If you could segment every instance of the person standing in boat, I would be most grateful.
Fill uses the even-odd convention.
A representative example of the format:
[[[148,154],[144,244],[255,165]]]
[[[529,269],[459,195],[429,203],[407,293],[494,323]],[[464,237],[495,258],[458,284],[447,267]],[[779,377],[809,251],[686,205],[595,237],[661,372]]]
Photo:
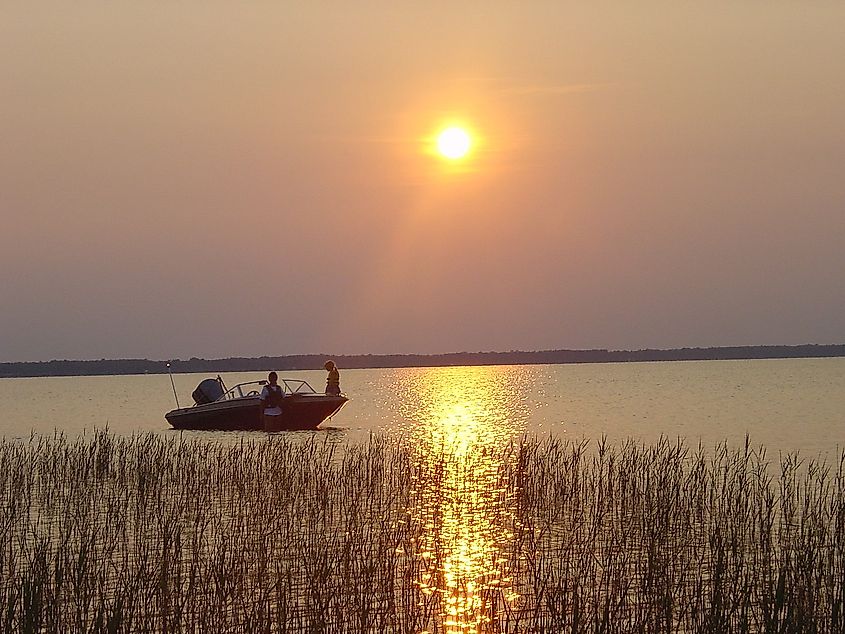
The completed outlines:
[[[339,396],[341,392],[339,384],[339,372],[335,364],[332,360],[328,360],[324,365],[325,370],[328,372],[327,381],[325,392],[326,395]]]
[[[268,374],[268,384],[263,387],[260,397],[261,403],[263,421],[265,430],[276,430],[280,428],[277,417],[280,417],[282,413],[281,407],[284,396],[284,389],[277,383],[278,377],[277,372],[273,371]]]

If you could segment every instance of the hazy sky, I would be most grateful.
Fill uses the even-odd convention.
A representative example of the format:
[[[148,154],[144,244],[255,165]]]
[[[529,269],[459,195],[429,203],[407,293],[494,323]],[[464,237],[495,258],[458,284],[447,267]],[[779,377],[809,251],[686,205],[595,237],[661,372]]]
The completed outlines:
[[[493,2],[430,3],[212,2],[5,2],[0,9],[0,361],[127,357],[171,358],[329,353],[384,353],[604,347],[628,348],[845,342],[845,2]],[[431,135],[453,120],[462,122],[475,137],[475,149],[465,161],[450,165],[431,152]]]

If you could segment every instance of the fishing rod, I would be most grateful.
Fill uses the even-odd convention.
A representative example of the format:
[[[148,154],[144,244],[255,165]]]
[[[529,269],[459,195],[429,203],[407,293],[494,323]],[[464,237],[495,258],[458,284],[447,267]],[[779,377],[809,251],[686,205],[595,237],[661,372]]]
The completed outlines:
[[[166,363],[169,373],[174,395],[176,401],[177,409],[180,409],[177,392],[176,390],[174,381],[172,373],[171,362]]]

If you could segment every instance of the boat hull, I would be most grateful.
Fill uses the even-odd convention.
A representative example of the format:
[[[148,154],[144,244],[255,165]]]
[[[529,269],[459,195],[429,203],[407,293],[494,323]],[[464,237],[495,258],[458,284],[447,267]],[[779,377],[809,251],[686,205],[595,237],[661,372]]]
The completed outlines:
[[[246,397],[173,410],[165,415],[166,421],[176,429],[234,431],[279,431],[317,429],[318,425],[338,412],[348,400],[344,397],[319,394],[294,394],[283,397],[281,416],[267,417],[269,425],[266,429],[259,397]]]

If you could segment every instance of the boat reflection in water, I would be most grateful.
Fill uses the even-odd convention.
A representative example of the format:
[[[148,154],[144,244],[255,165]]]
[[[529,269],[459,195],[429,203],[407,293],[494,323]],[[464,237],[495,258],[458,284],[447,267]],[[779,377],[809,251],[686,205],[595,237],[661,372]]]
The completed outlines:
[[[514,466],[519,436],[524,432],[525,407],[513,368],[489,367],[461,367],[435,371],[419,370],[403,377],[401,402],[409,408],[402,416],[413,423],[408,430],[416,464],[410,519],[422,528],[415,549],[418,558],[419,584],[425,602],[429,602],[436,631],[449,632],[478,631],[509,603],[516,599],[509,571],[513,537],[514,506],[513,491],[504,488],[500,472]]]

